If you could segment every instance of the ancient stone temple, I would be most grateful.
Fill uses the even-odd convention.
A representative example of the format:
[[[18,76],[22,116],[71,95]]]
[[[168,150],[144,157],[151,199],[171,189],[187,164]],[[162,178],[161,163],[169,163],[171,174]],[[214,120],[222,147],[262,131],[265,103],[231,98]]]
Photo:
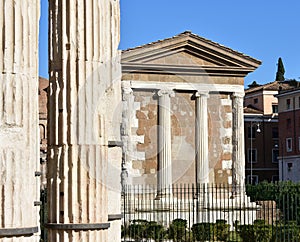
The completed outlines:
[[[123,104],[122,139],[124,144],[123,153],[123,169],[128,175],[127,184],[154,184],[160,190],[174,183],[209,183],[244,184],[244,144],[243,111],[244,77],[260,65],[260,61],[221,45],[188,32],[184,32],[174,37],[123,51],[122,56],[122,82]]]
[[[13,241],[30,242],[39,240],[38,231],[38,217],[39,207],[35,206],[39,200],[39,178],[35,176],[35,171],[39,171],[39,143],[38,120],[38,40],[39,0],[26,0],[18,1],[6,0],[0,2],[0,240],[4,242]]]
[[[112,0],[72,1],[53,1],[49,1],[50,49],[49,63],[50,67],[50,84],[48,110],[48,171],[47,175],[48,209],[48,240],[52,242],[59,241],[120,241],[121,230],[120,217],[120,163],[122,151],[119,146],[121,113],[118,109],[118,105],[121,101],[120,74],[120,55],[118,50],[119,38],[119,1]]]

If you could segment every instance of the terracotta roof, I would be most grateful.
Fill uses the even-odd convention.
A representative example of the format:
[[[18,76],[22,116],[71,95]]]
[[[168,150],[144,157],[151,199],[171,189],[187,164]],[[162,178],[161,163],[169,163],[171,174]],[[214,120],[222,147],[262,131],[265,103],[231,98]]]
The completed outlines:
[[[257,109],[251,105],[246,106],[248,107],[244,107],[244,113],[259,114],[263,114],[263,111]]]
[[[245,94],[246,94],[259,91],[266,90],[280,91],[281,90],[288,90],[294,88],[296,84],[294,80],[287,80],[282,82],[276,81],[275,81],[261,85],[253,87],[251,87],[245,90]]]
[[[296,87],[287,90],[283,90],[279,92],[280,93],[276,95],[276,97],[280,97],[280,96],[293,94],[298,93],[300,92],[300,86],[294,86]]]
[[[169,38],[167,38],[146,44],[124,50],[121,52],[127,52],[129,51],[147,47],[151,47],[159,43],[167,41],[181,38],[186,37],[192,37],[196,39],[204,42],[211,45],[212,46],[217,47],[223,50],[234,54],[241,57],[249,60],[258,64],[259,66],[261,63],[262,62],[258,60],[253,58],[248,55],[242,53],[227,47],[220,44],[194,34],[190,31],[186,31],[184,32]]]

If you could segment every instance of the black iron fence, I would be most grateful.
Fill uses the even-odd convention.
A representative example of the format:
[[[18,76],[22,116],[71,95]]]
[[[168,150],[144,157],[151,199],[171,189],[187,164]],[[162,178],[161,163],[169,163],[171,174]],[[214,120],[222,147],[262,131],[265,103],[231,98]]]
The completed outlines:
[[[246,188],[222,184],[223,185],[196,185],[192,184],[190,185],[175,185],[162,191],[156,191],[155,186],[128,186],[124,187],[122,198],[123,223],[122,228],[122,241],[227,241],[242,241],[253,242],[258,241],[263,242],[300,241],[300,192],[292,191],[275,183],[268,196],[264,196],[266,189],[261,190],[259,195],[253,191],[256,188],[248,187],[251,197],[246,194]]]

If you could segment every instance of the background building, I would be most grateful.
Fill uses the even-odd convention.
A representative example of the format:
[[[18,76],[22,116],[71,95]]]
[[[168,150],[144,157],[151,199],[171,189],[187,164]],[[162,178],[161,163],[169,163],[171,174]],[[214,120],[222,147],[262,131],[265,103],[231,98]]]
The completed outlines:
[[[279,141],[280,153],[279,162],[280,178],[283,180],[290,180],[296,182],[300,181],[300,87],[294,89],[280,92],[277,96],[279,103]]]
[[[278,102],[277,95],[280,90],[288,90],[294,87],[294,82],[290,81],[281,82],[276,81],[262,85],[254,83],[245,91],[244,105],[245,135],[245,149],[246,171],[246,183],[257,183],[263,181],[276,181],[280,180],[279,173],[279,162],[278,158],[280,146],[280,141],[281,139],[278,134]]]

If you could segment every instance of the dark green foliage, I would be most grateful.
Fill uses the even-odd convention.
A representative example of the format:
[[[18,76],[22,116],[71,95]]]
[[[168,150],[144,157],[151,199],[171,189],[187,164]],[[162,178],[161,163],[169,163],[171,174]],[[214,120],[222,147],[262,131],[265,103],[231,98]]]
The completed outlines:
[[[237,228],[239,234],[243,241],[262,242],[268,242],[271,240],[272,236],[272,226],[270,225],[265,224],[265,221],[263,220],[256,220],[253,225],[238,225]]]
[[[235,231],[229,231],[226,241],[227,242],[241,242],[243,241],[239,234],[240,233],[238,233]]]
[[[215,240],[220,241],[225,241],[227,239],[229,232],[230,225],[225,223],[228,221],[224,220],[216,220],[216,222],[214,226],[214,236]]]
[[[252,202],[259,201],[266,201],[268,200],[276,202],[276,208],[280,209],[281,213],[281,220],[286,222],[291,221],[296,221],[299,226],[300,222],[300,183],[295,183],[289,181],[285,182],[272,183],[264,182],[255,185],[250,184],[246,185],[247,196],[250,196]]]
[[[140,239],[145,238],[147,237],[146,232],[148,222],[145,220],[133,220],[131,224],[129,226],[128,230],[130,237],[136,240]]]
[[[197,223],[192,226],[193,237],[197,240],[195,241],[209,241],[213,240],[214,226],[214,224],[212,223]]]
[[[276,225],[276,229],[273,229],[273,235],[271,240],[269,241],[272,242],[279,242],[283,241],[298,242],[300,241],[300,228],[296,223],[295,221],[292,221],[286,224],[280,223],[278,223]]]
[[[278,60],[277,68],[276,79],[274,80],[279,81],[283,81],[285,80],[284,73],[285,75],[285,70],[281,57]]]
[[[168,234],[169,239],[173,239],[174,242],[185,241],[185,239],[187,236],[187,221],[183,219],[177,219],[173,220],[169,227]]]
[[[162,225],[157,223],[158,222],[151,221],[147,224],[146,235],[147,233],[147,238],[151,238],[155,240],[156,241],[158,241],[164,238],[166,233],[163,226]]]
[[[255,81],[252,82],[252,83],[247,86],[250,88],[261,86]]]
[[[133,220],[129,226],[128,225],[128,230],[123,227],[122,228],[122,237],[128,237],[136,240],[140,240],[146,238],[150,238],[156,240],[154,241],[159,241],[163,239],[165,237],[166,233],[163,226],[154,221],[147,222],[149,221],[146,220]]]

